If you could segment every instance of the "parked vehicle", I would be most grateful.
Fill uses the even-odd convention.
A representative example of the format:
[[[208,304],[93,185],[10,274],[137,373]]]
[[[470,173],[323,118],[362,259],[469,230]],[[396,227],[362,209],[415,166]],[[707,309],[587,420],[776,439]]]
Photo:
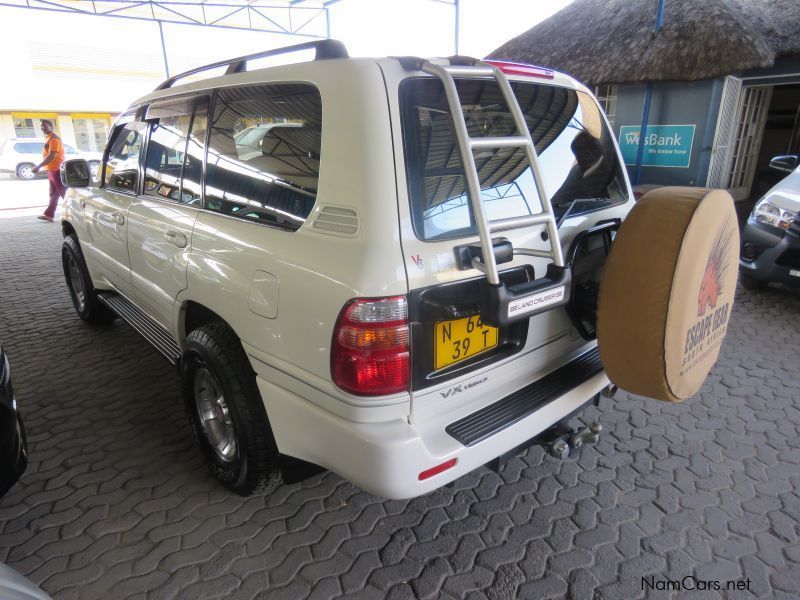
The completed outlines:
[[[113,126],[98,187],[91,185],[85,161],[65,161],[61,175],[70,188],[62,218],[64,273],[77,313],[90,324],[122,317],[179,368],[192,429],[214,475],[230,489],[245,494],[299,478],[309,464],[330,469],[374,493],[395,499],[421,495],[537,439],[549,438],[553,454],[596,440],[599,426],[564,433],[563,423],[609,387],[595,339],[599,278],[617,228],[635,202],[609,123],[589,90],[566,75],[532,66],[464,59],[350,59],[341,43],[325,40],[216,63],[168,79],[152,93],[134,102]],[[315,47],[316,60],[248,72],[248,60]],[[185,76],[225,66],[224,76],[178,85]]]
[[[11,382],[11,371],[8,359],[0,342],[0,498],[17,482],[27,466],[27,443],[22,418],[18,409]]]
[[[761,289],[771,282],[779,282],[792,285],[800,285],[800,156],[796,155],[776,156],[770,162],[770,167],[789,174],[768,191],[756,204],[742,233],[742,241],[740,267],[742,285],[748,289]]]
[[[32,169],[43,160],[42,151],[45,140],[38,138],[12,138],[0,143],[0,172],[14,173],[18,179],[29,180],[37,178]],[[81,158],[86,160],[89,165],[92,176],[96,178],[102,158],[102,153],[80,151],[64,143],[65,159],[74,158]]]
[[[44,592],[25,577],[4,563],[0,562],[0,597],[4,600],[51,600],[51,597]]]

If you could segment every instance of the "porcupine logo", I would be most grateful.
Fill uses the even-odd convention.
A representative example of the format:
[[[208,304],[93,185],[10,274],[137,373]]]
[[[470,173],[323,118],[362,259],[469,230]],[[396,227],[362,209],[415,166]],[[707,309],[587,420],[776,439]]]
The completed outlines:
[[[730,266],[728,257],[731,256],[730,245],[733,241],[734,226],[729,216],[721,230],[712,247],[702,280],[698,300],[698,317],[703,316],[709,307],[716,308],[718,298],[723,292],[725,275]]]

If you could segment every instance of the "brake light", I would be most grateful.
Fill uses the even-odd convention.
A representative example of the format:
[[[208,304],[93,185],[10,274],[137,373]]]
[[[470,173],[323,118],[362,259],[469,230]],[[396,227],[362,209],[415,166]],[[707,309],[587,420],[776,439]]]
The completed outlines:
[[[510,75],[519,75],[554,80],[554,70],[537,66],[505,61],[486,60],[485,62],[499,68],[504,73]]]
[[[403,296],[375,299],[357,299],[349,302],[342,311],[334,329],[331,360],[332,379],[337,386],[353,394],[370,396],[390,394],[408,390],[410,376],[409,335],[407,299]]]

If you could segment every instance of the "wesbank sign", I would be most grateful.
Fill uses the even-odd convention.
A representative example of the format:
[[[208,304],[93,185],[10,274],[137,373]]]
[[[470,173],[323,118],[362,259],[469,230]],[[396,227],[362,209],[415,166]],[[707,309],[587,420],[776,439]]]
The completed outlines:
[[[695,129],[695,125],[649,125],[646,130],[642,165],[658,167],[688,168],[690,161]],[[621,126],[619,137],[619,145],[626,165],[635,165],[638,150],[640,134],[640,126]]]

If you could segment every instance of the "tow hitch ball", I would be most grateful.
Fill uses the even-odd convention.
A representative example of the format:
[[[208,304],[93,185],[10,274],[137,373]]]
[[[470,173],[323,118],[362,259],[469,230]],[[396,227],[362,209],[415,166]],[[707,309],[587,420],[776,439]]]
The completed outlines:
[[[570,431],[561,435],[551,442],[549,449],[549,453],[556,458],[565,459],[569,457],[572,448],[579,448],[586,444],[594,444],[599,440],[599,436],[602,431],[602,425],[594,421],[591,425],[582,429]]]

